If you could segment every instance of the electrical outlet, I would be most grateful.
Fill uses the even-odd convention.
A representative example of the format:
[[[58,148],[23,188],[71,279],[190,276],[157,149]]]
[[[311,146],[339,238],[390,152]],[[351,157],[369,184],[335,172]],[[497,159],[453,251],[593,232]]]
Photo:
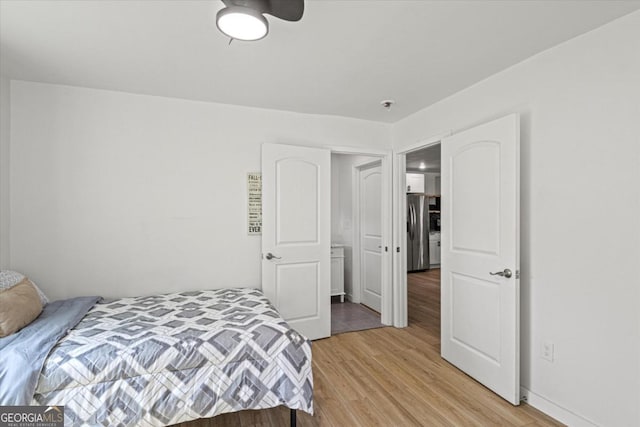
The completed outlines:
[[[554,344],[548,341],[543,343],[541,357],[546,360],[553,362],[554,360]]]

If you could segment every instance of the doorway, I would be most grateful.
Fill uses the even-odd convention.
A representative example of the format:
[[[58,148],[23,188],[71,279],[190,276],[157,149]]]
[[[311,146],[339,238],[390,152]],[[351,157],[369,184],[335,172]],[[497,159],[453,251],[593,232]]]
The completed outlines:
[[[332,197],[340,199],[341,189],[354,181],[344,178],[341,182],[332,180],[332,169],[339,169],[331,161],[332,154],[354,155],[372,157],[381,164],[381,245],[384,249],[380,264],[381,292],[380,324],[391,325],[393,317],[392,284],[392,256],[388,249],[392,241],[391,164],[391,152],[385,151],[343,147],[331,149],[269,143],[262,145],[262,172],[263,176],[262,201],[262,290],[280,312],[286,321],[309,339],[321,339],[331,335],[331,275],[332,255],[336,255],[336,264],[344,263],[344,245],[334,239],[336,244],[332,245],[332,216],[335,224],[340,224],[332,213]],[[343,228],[354,230],[349,215],[344,215]],[[354,273],[345,275],[343,270],[334,276],[348,281]],[[346,176],[354,171],[353,157]],[[344,290],[336,297],[343,301],[346,294]]]
[[[433,342],[437,344],[437,351],[439,351],[440,325],[440,258],[441,236],[440,232],[441,160],[440,142],[406,153],[405,168],[407,217],[406,238],[407,270],[406,268],[408,323],[422,325],[429,333]]]
[[[381,157],[350,154],[332,153],[332,234],[332,306],[332,334],[375,328],[383,326],[381,315],[382,310],[384,266],[383,223],[384,209],[382,201],[384,196],[383,164]]]
[[[406,164],[408,156],[421,148],[441,144],[442,229],[441,252],[442,257],[440,349],[442,357],[514,405],[519,404],[519,196],[519,115],[512,114],[455,133],[432,138],[396,154],[396,229],[398,246],[395,300],[397,326],[407,326],[407,278],[404,274],[407,263],[407,219],[415,222],[415,212],[407,209],[406,191],[413,189],[406,184],[422,185],[408,174]],[[405,248],[405,255],[400,252],[400,247]]]

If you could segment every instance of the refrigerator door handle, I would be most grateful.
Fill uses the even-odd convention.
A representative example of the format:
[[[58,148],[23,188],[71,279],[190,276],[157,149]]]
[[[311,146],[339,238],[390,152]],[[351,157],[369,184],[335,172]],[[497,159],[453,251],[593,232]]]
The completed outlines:
[[[408,202],[407,207],[407,229],[408,237],[410,240],[411,230],[411,206]]]
[[[420,213],[419,218],[416,218],[416,222],[420,219],[420,225],[419,230],[420,236],[418,237],[419,241],[419,254],[418,269],[424,269],[425,265],[424,261],[425,257],[424,255],[425,239],[424,232],[425,234],[424,219],[424,209],[427,197],[421,198]]]
[[[411,240],[411,229],[412,225],[411,216],[411,206],[409,203],[407,206],[407,231],[409,240]]]
[[[412,205],[409,205],[409,236],[410,240],[413,240],[413,216]]]
[[[411,240],[415,240],[416,217],[415,205],[411,205],[411,231],[410,236]]]

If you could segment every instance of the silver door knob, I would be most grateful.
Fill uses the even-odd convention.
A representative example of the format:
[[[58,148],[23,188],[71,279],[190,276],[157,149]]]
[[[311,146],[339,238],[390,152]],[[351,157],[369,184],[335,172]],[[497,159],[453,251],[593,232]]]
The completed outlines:
[[[502,271],[493,273],[493,272],[488,273],[491,275],[496,275],[508,278],[512,277],[512,271],[509,269],[505,269]]]
[[[276,259],[281,259],[281,257],[274,256],[273,254],[269,252],[269,253],[266,254],[265,257],[267,260]]]

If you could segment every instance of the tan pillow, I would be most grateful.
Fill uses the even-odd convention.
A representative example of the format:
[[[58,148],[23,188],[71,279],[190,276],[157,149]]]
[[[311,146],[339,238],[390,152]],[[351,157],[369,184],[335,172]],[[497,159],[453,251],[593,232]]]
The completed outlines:
[[[29,279],[25,278],[18,284],[10,288],[0,292],[0,337],[5,337],[19,330],[30,323],[39,316],[42,310],[42,302],[36,289]]]

